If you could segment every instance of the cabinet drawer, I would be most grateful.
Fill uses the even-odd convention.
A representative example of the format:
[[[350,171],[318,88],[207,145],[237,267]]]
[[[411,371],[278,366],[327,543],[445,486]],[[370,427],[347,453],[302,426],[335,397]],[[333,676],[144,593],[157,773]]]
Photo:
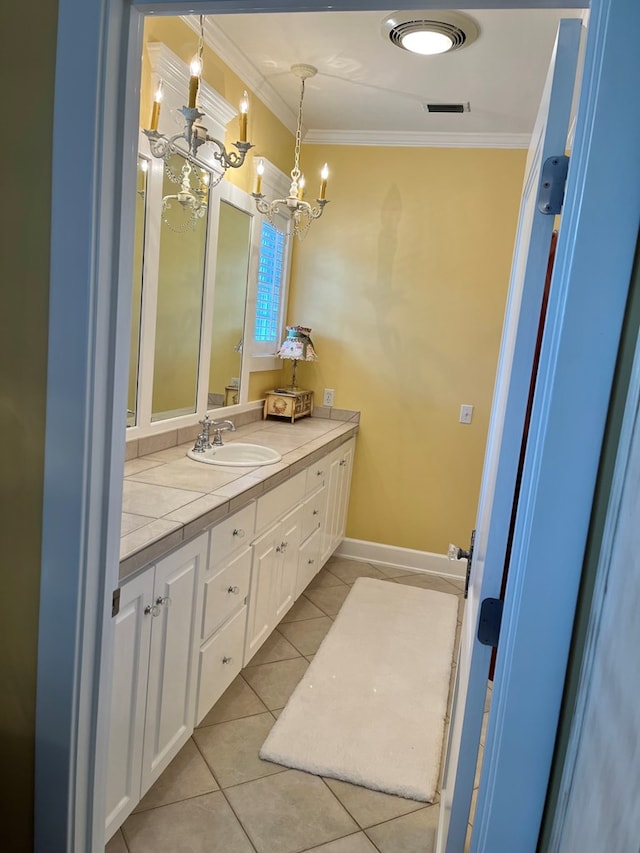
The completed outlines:
[[[244,604],[249,591],[249,587],[252,553],[250,548],[246,548],[226,566],[211,577],[206,579],[204,585],[204,601],[201,639],[206,639],[219,627],[240,607]]]
[[[259,532],[281,516],[302,499],[305,489],[306,471],[301,472],[263,496],[258,498],[256,516],[256,531]]]
[[[326,491],[324,486],[323,486],[305,499],[302,506],[301,529],[301,541],[305,541],[310,534],[315,530],[322,526],[323,522],[326,499]]]
[[[214,569],[222,564],[233,551],[250,543],[254,531],[256,507],[254,501],[245,507],[219,523],[211,529],[210,567]]]
[[[309,494],[326,482],[326,477],[328,469],[327,461],[327,457],[323,457],[306,469],[305,494]]]
[[[200,722],[241,670],[246,622],[246,606],[244,606],[225,626],[202,645],[199,658],[199,674],[196,724]]]
[[[321,531],[319,528],[308,538],[300,548],[298,559],[298,566],[296,586],[296,599],[301,594],[318,572],[320,568]]]

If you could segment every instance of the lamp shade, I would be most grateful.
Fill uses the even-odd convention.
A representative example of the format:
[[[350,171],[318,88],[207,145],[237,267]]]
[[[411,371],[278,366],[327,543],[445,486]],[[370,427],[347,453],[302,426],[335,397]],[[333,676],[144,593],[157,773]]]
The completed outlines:
[[[311,330],[310,328],[298,325],[299,326],[287,326],[287,335],[276,354],[280,358],[307,361],[312,361],[319,360],[310,337]]]

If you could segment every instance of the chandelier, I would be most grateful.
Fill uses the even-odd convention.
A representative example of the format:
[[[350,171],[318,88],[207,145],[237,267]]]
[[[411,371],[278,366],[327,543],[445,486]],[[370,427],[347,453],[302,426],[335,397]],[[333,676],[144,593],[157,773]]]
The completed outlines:
[[[303,199],[305,180],[300,170],[300,152],[302,133],[303,106],[305,81],[316,75],[317,69],[313,66],[305,64],[296,64],[291,67],[291,72],[301,80],[294,157],[294,166],[290,173],[291,181],[288,198],[275,199],[269,203],[261,191],[262,177],[264,173],[264,163],[258,160],[255,190],[252,194],[255,199],[257,210],[268,218],[275,226],[274,217],[282,211],[290,215],[293,225],[293,233],[301,240],[306,236],[312,221],[320,217],[328,201],[325,197],[328,174],[327,163],[322,169],[319,195],[314,206]]]
[[[197,107],[203,64],[204,32],[204,16],[200,15],[199,39],[197,52],[191,63],[187,105],[181,107],[179,111],[184,119],[184,127],[181,132],[169,137],[157,131],[163,94],[163,84],[160,80],[154,97],[150,127],[142,132],[147,136],[152,156],[163,160],[165,173],[172,182],[180,185],[180,191],[174,196],[166,196],[163,200],[163,211],[167,208],[172,200],[176,200],[185,208],[192,207],[194,215],[190,218],[191,228],[195,227],[195,222],[206,213],[206,197],[209,190],[220,182],[228,168],[238,168],[243,165],[248,150],[253,146],[247,140],[247,125],[248,103],[247,92],[243,93],[239,109],[239,140],[233,144],[237,151],[228,151],[222,141],[210,136],[201,121],[204,115]],[[221,168],[219,172],[204,179],[201,175],[203,164],[199,159],[199,151],[202,145],[212,145],[211,155]],[[180,170],[176,170],[171,161],[177,154],[186,161]],[[185,226],[173,230],[187,230]],[[192,175],[196,182],[192,184]]]
[[[211,183],[211,174],[206,170],[192,166],[188,160],[184,160],[179,176],[180,190],[175,194],[169,194],[163,197],[161,209],[162,219],[171,230],[177,233],[183,233],[190,230],[194,230],[198,221],[206,215],[208,207],[208,193]],[[167,161],[165,165],[165,172],[174,174],[171,161]]]

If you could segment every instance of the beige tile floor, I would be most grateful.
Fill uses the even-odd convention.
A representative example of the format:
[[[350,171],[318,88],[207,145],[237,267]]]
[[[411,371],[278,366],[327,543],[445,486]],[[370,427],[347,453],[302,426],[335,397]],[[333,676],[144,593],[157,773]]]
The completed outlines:
[[[293,770],[261,760],[257,753],[267,734],[309,664],[356,578],[367,576],[449,592],[460,597],[459,620],[462,614],[462,582],[332,558],[198,727],[191,738],[105,848],[107,853],[314,853],[432,853],[435,844],[439,804],[428,805]]]

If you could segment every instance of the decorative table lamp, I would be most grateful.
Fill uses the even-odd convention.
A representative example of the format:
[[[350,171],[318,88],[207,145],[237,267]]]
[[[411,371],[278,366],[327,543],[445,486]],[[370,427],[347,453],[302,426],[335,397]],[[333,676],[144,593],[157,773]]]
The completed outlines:
[[[267,392],[265,396],[264,417],[271,415],[290,419],[292,423],[298,418],[312,413],[313,407],[313,392],[300,389],[296,383],[297,361],[317,361],[318,357],[310,337],[311,329],[303,326],[287,326],[287,335],[276,354],[279,358],[293,360],[292,385]]]

